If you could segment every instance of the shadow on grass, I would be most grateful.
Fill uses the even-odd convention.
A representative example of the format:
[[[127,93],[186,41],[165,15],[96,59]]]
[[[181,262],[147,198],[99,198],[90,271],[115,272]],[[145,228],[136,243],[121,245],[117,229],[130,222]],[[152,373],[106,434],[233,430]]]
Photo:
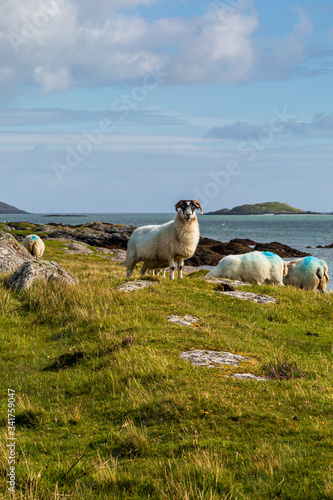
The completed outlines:
[[[75,366],[81,362],[86,356],[86,353],[83,351],[75,351],[77,352],[63,354],[50,365],[42,369],[42,371],[47,372],[51,371],[52,372],[57,372],[64,369]]]

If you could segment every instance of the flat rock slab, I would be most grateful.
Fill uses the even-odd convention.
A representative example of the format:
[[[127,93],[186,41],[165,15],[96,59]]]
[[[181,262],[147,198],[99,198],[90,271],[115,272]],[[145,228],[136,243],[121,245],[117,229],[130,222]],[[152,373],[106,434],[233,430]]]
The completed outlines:
[[[254,293],[238,291],[228,291],[222,292],[218,291],[217,293],[228,295],[232,297],[237,298],[244,300],[248,300],[257,303],[261,303],[265,304],[272,303],[277,303],[276,299],[273,298],[267,295],[259,295]]]
[[[92,255],[95,253],[94,252],[88,248],[86,244],[79,243],[75,242],[72,242],[68,244],[69,249],[66,249],[65,252],[67,254],[75,254]]]
[[[13,274],[9,280],[9,285],[13,288],[18,291],[29,288],[37,280],[61,282],[67,284],[77,284],[78,280],[70,274],[56,262],[40,261],[33,260],[22,264],[20,268]]]
[[[192,326],[200,321],[200,319],[194,316],[188,315],[183,316],[183,317],[175,315],[170,315],[172,316],[167,316],[167,318],[171,323],[175,323],[181,326]]]
[[[209,282],[217,284],[225,284],[230,285],[235,287],[240,286],[250,286],[250,283],[240,281],[236,280],[230,280],[225,278],[207,277],[202,278]]]
[[[215,367],[220,368],[226,366],[234,366],[236,367],[240,364],[245,361],[249,361],[251,359],[246,357],[234,354],[227,352],[214,351],[202,350],[193,350],[189,351],[186,351],[181,354],[180,358],[188,361],[192,364],[196,366],[202,366]]]
[[[31,254],[10,234],[0,231],[0,273],[8,274],[13,272],[19,268],[23,263],[31,260],[32,258]]]
[[[153,285],[157,283],[155,282],[148,281],[142,280],[144,281],[137,281],[127,282],[118,287],[118,290],[125,292],[131,292],[144,289]]]

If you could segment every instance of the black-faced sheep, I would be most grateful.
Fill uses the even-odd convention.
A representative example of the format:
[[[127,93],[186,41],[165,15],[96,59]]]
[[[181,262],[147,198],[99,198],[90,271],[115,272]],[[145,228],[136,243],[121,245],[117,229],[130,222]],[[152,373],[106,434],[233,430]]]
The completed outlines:
[[[200,209],[202,214],[202,208],[199,202],[195,200],[181,200],[175,205],[176,215],[174,220],[161,225],[154,225],[146,226],[136,229],[132,234],[128,242],[126,262],[127,272],[127,277],[130,277],[136,264],[141,261],[144,263],[143,270],[155,270],[170,267],[170,278],[174,280],[175,268],[175,264],[178,263],[178,278],[182,278],[182,271],[185,259],[192,257],[197,247],[199,240],[199,226],[195,211]]]

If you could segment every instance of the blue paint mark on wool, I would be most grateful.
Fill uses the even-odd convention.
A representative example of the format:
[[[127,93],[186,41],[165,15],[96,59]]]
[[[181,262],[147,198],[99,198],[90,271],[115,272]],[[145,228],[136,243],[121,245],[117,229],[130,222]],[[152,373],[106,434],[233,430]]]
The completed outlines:
[[[34,235],[31,237],[31,240],[36,241],[38,241],[38,237]]]
[[[270,258],[274,258],[278,256],[275,253],[267,251],[261,253],[264,253],[262,254]]]
[[[313,265],[317,265],[321,263],[320,262],[317,258],[312,256],[308,256],[303,259],[303,267],[305,268],[309,268]]]

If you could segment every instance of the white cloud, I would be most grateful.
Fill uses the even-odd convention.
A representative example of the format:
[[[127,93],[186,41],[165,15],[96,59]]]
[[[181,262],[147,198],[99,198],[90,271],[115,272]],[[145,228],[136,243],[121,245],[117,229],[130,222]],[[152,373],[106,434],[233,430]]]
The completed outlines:
[[[312,31],[312,25],[300,8],[299,19],[291,33],[278,41],[270,49],[270,56],[266,57],[253,36],[259,25],[257,15],[250,0],[235,2],[232,7],[220,2],[210,4],[203,16],[188,18],[163,18],[149,21],[138,14],[128,12],[137,6],[152,4],[155,0],[52,0],[4,0],[0,7],[0,85],[2,93],[23,85],[37,84],[43,91],[66,90],[72,85],[85,87],[111,84],[117,82],[139,82],[147,73],[148,68],[160,69],[169,75],[162,83],[173,84],[202,83],[238,83],[262,77],[278,78],[288,73],[295,65],[306,57],[305,37]]]
[[[251,35],[258,26],[256,14],[248,8],[249,2],[241,4],[239,8],[218,7],[212,4],[203,16],[195,18],[164,18],[149,22],[137,14],[124,13],[129,7],[152,4],[152,0],[97,0],[93,2],[73,0],[68,1],[58,0],[8,0],[0,5],[0,56],[2,63],[0,86],[10,87],[34,83],[40,85],[44,91],[65,90],[71,84],[89,86],[125,81],[137,81],[145,76],[148,68],[160,68],[169,73],[169,82],[176,83],[217,81],[225,82],[242,80],[253,63],[254,51]]]

